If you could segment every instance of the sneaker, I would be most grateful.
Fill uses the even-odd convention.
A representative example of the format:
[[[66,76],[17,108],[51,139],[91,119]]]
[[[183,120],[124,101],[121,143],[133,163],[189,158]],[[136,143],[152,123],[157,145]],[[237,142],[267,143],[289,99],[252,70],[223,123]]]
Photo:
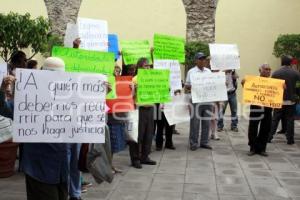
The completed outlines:
[[[201,148],[212,150],[213,149],[210,145],[204,144],[200,145],[200,149]]]
[[[238,128],[237,127],[233,127],[232,126],[231,131],[236,132],[238,132]]]
[[[117,168],[113,166],[112,167],[112,171],[114,174],[118,173],[122,173],[124,171],[122,170]]]
[[[81,193],[86,193],[87,191],[87,187],[85,186],[81,186]]]
[[[83,181],[81,184],[82,187],[91,187],[92,185],[92,183],[91,182]]]
[[[211,137],[211,139],[216,140],[220,140],[219,136],[215,134],[212,134]]]
[[[156,161],[154,161],[149,158],[145,160],[143,160],[142,159],[141,164],[150,165],[156,165]]]

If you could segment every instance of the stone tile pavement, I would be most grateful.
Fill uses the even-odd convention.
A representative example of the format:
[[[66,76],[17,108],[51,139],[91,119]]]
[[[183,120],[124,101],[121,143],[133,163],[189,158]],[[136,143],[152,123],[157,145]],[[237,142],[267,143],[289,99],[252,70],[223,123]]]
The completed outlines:
[[[296,135],[296,144],[291,146],[286,145],[283,135],[277,135],[273,143],[268,145],[268,149],[269,157],[262,157],[258,155],[251,157],[247,156],[248,147],[247,144],[247,121],[241,120],[238,133],[227,131],[220,133],[221,141],[211,141],[214,151],[199,149],[193,152],[188,149],[188,124],[182,124],[177,126],[177,130],[182,134],[174,136],[176,151],[166,150],[159,152],[155,151],[151,154],[151,158],[159,162],[157,166],[148,166],[144,165],[142,169],[135,169],[129,166],[129,161],[128,150],[114,156],[114,162],[117,167],[122,168],[125,172],[116,175],[112,184],[105,184],[97,185],[89,174],[84,174],[85,179],[94,182],[93,186],[89,188],[87,193],[81,196],[86,200],[202,200],[300,200],[300,126],[297,122]],[[25,192],[24,176],[20,173],[6,179],[0,179],[0,200],[21,200],[26,199]]]

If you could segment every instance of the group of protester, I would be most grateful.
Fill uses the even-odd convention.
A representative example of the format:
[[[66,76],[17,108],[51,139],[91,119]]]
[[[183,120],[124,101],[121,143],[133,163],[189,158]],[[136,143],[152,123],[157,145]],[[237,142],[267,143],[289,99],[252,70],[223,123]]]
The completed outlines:
[[[47,199],[52,200],[64,200],[68,198],[72,200],[81,200],[81,192],[86,190],[82,186],[91,184],[83,182],[78,166],[79,156],[82,144],[48,143],[23,143],[20,149],[20,159],[21,169],[26,175],[27,200]],[[139,169],[144,165],[156,165],[156,161],[150,158],[152,142],[155,137],[157,151],[164,149],[176,150],[172,137],[175,130],[175,125],[169,125],[164,114],[164,104],[134,104],[138,110],[138,142],[127,141],[126,134],[128,127],[128,113],[113,113],[107,115],[107,122],[111,145],[111,156],[125,149],[128,143],[131,162],[132,167]],[[282,59],[282,67],[273,73],[272,77],[285,80],[284,97],[284,106],[279,109],[274,109],[272,118],[272,108],[250,105],[250,116],[248,133],[250,150],[249,155],[259,154],[267,157],[266,149],[267,141],[271,142],[277,129],[279,120],[284,116],[286,127],[287,144],[294,144],[294,129],[295,93],[296,82],[300,80],[300,73],[291,68],[292,58],[285,55]],[[228,103],[231,111],[231,131],[238,132],[237,100],[236,92],[238,84],[238,76],[234,70],[225,70],[228,101],[224,102],[196,103],[190,102],[190,123],[189,144],[190,150],[195,151],[198,147],[206,149],[213,149],[209,143],[210,138],[219,140],[218,132],[224,131],[224,115]],[[19,51],[14,54],[8,67],[10,75],[4,78],[0,93],[0,115],[13,119],[15,68],[37,69],[37,62],[32,60],[27,61],[24,52]],[[114,73],[115,76],[132,76],[132,94],[135,99],[138,86],[137,75],[139,69],[151,70],[152,66],[147,58],[140,58],[136,65],[124,66],[122,68],[116,65]],[[192,88],[191,79],[191,74],[198,73],[214,73],[209,66],[209,57],[200,52],[195,55],[195,67],[191,68],[187,73],[184,86],[185,93],[190,94]],[[54,57],[50,57],[45,60],[42,70],[56,70],[63,71],[65,67],[64,61]],[[267,63],[259,67],[260,77],[271,77],[271,68]],[[113,173],[119,173],[123,171],[109,164]],[[80,48],[80,40],[76,39],[74,43],[74,48]],[[182,91],[176,90],[173,95],[180,95]],[[111,91],[109,83],[106,90]],[[199,143],[199,133],[201,133],[200,144]],[[246,80],[241,80],[243,85]],[[165,143],[163,138],[165,133]]]

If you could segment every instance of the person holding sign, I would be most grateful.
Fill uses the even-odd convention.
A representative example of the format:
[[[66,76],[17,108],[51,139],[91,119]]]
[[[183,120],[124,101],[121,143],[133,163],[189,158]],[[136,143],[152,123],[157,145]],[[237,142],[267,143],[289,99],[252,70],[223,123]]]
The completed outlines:
[[[130,157],[131,157],[132,166],[136,168],[142,168],[141,164],[152,165],[156,165],[156,161],[151,160],[149,157],[150,152],[151,152],[152,141],[154,129],[154,105],[145,105],[143,104],[138,107],[139,112],[138,131],[138,143],[133,142],[129,142]],[[140,58],[137,63],[137,68],[142,69],[150,69],[150,66],[147,58]],[[137,77],[136,75],[133,79],[133,83],[135,84],[135,88],[138,88]]]
[[[259,154],[263,156],[268,156],[267,152],[266,154],[266,149],[268,137],[268,133],[270,132],[271,128],[272,109],[273,108],[254,105],[250,105],[249,123],[248,132],[248,145],[250,146],[250,150],[248,154],[250,156],[252,156],[256,154]],[[271,69],[269,65],[268,64],[264,64],[259,67],[260,76],[263,77],[269,78],[271,74]],[[246,80],[244,78],[241,83],[244,86]],[[259,126],[259,131],[258,129]]]
[[[213,148],[208,144],[209,142],[209,137],[210,123],[212,107],[211,103],[191,103],[191,109],[190,132],[189,140],[190,144],[190,150],[194,151],[197,150],[198,146],[199,131],[200,121],[201,123],[201,133],[200,148],[211,149]],[[204,53],[200,52],[195,55],[195,58],[196,66],[192,68],[188,71],[186,79],[185,88],[186,92],[190,93],[192,86],[191,79],[191,75],[197,73],[211,73],[211,72],[207,67],[207,59],[206,61],[207,56]]]
[[[64,143],[24,143],[23,150],[22,160],[21,164],[25,175],[26,184],[27,200],[66,200],[68,196],[68,178],[69,174],[68,151],[68,144]],[[64,71],[65,66],[64,61],[59,58],[54,57],[50,57],[45,60],[43,68],[47,70]]]
[[[238,132],[238,128],[237,105],[237,98],[236,94],[237,86],[237,82],[238,76],[235,70],[227,70],[225,71],[226,77],[226,84],[227,90],[228,100],[223,103],[222,103],[219,114],[218,125],[218,132],[219,132],[223,131],[224,125],[223,118],[228,104],[229,104],[231,113],[231,130],[235,132]]]
[[[177,148],[175,148],[173,143],[172,136],[175,130],[175,124],[171,125],[169,125],[169,124],[166,117],[164,113],[164,104],[159,104],[159,106],[158,110],[162,109],[160,110],[162,111],[158,111],[159,114],[161,114],[161,119],[157,120],[157,125],[156,144],[156,149],[157,151],[161,151],[163,146],[163,133],[165,129],[165,148],[168,149],[174,150]],[[180,95],[181,91],[182,90],[177,90],[173,92],[175,96]]]
[[[281,61],[281,65],[283,66],[272,74],[272,78],[275,78],[285,80],[286,87],[284,91],[283,101],[283,105],[282,108],[274,109],[272,121],[272,125],[271,130],[269,136],[269,142],[271,142],[275,134],[280,120],[282,115],[284,116],[287,123],[286,124],[286,132],[287,144],[291,145],[294,144],[294,117],[295,109],[296,85],[297,81],[300,81],[300,73],[292,68],[291,65],[292,61],[292,57],[290,56],[282,56]]]

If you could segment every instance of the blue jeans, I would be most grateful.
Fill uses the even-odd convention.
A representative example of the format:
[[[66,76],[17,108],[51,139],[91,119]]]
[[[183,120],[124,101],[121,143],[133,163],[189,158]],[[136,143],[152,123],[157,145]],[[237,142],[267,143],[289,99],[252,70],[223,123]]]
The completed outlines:
[[[220,109],[219,114],[218,124],[218,128],[223,128],[224,126],[223,118],[228,104],[229,103],[231,114],[231,128],[236,128],[238,124],[237,109],[237,101],[236,92],[235,92],[231,94],[228,94],[228,101],[225,101],[224,103],[224,107]]]
[[[67,144],[69,145],[68,150],[68,154],[69,172],[69,196],[79,198],[81,195],[81,187],[80,172],[78,168],[78,163],[80,150],[81,144],[73,143],[71,144]]]
[[[199,133],[200,123],[201,121],[201,134],[200,145],[207,145],[209,141],[209,136],[210,122],[212,113],[212,105],[210,104],[205,104],[207,105],[197,103],[193,103],[192,106],[192,110],[190,122],[190,133],[189,137],[190,143],[190,147],[197,147],[198,145]]]

